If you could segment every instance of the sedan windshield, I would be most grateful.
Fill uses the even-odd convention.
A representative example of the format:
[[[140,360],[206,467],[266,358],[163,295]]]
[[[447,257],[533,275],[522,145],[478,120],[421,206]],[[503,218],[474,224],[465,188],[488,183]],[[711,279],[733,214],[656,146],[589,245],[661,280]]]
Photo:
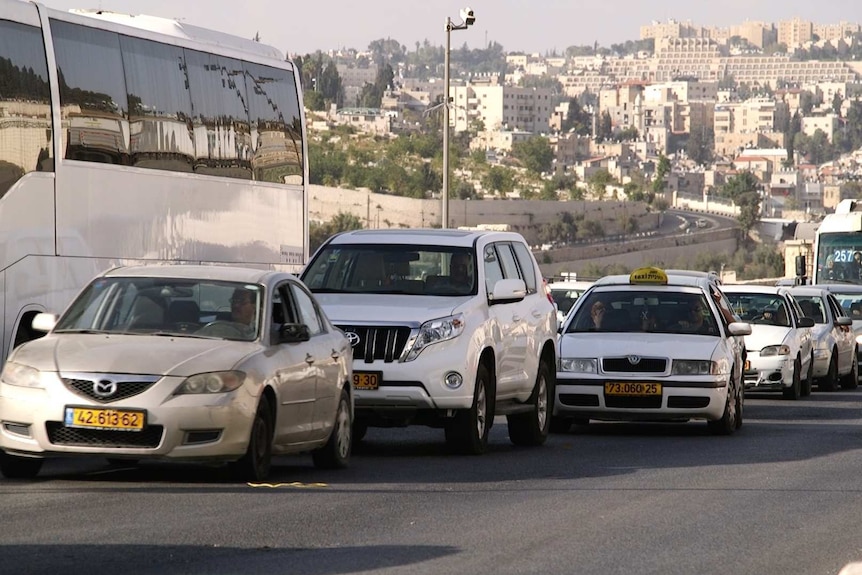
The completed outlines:
[[[583,297],[566,331],[567,333],[582,332],[646,332],[709,335],[719,335],[716,319],[703,293],[664,291],[660,292],[642,291],[605,291],[594,291]]]
[[[208,337],[250,341],[257,338],[262,314],[262,287],[258,285],[206,280],[134,277],[130,278],[100,278],[92,282],[79,296],[58,322],[54,332],[146,334]]]

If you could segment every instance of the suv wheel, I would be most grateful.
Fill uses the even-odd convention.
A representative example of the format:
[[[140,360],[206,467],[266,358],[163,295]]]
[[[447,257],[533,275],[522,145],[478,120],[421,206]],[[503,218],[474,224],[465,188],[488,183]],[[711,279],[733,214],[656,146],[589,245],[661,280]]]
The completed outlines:
[[[529,412],[509,415],[507,418],[509,435],[512,443],[519,446],[535,446],[543,444],[548,437],[553,398],[553,386],[550,376],[550,371],[544,361],[540,362],[536,383],[529,401],[532,408]]]
[[[490,394],[491,379],[488,370],[484,365],[480,365],[477,371],[472,408],[464,410],[459,410],[454,417],[445,425],[445,433],[446,441],[450,448],[458,453],[470,455],[478,455],[484,453],[487,449],[488,437],[493,417],[489,398]]]

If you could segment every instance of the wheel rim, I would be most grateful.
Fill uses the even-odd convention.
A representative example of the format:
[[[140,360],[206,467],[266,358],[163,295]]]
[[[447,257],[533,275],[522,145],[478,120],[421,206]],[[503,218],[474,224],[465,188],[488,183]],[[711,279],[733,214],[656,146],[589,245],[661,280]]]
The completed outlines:
[[[732,393],[729,395],[728,404],[728,423],[731,428],[735,427],[738,407],[739,397],[739,393],[734,381]]]
[[[480,439],[484,437],[486,418],[486,405],[484,383],[481,379],[477,383],[478,388],[477,389],[476,421],[478,436]]]
[[[338,453],[341,458],[346,458],[349,454],[351,443],[351,428],[348,411],[343,400],[340,405],[336,420],[336,432],[337,449]]]
[[[540,429],[544,430],[548,415],[548,409],[547,386],[544,375],[540,375],[539,380],[537,404],[537,420]]]
[[[259,416],[255,421],[254,432],[254,445],[252,451],[254,455],[254,466],[257,468],[263,468],[268,449],[267,428],[267,424],[263,417]]]

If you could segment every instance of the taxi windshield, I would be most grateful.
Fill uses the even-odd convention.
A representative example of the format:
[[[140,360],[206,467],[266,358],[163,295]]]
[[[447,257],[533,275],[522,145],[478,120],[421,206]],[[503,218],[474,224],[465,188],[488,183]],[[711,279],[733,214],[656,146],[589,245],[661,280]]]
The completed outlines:
[[[719,335],[717,321],[703,293],[675,291],[623,290],[619,291],[601,290],[585,295],[565,333],[591,332],[635,332],[680,333],[704,335]]]

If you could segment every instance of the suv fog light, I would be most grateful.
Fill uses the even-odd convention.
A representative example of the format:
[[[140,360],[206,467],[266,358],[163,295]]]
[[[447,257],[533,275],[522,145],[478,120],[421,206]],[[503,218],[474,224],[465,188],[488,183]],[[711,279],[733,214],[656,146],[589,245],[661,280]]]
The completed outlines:
[[[448,388],[452,389],[456,389],[460,387],[463,383],[463,378],[461,374],[456,372],[450,372],[445,375],[444,379],[444,383]]]

